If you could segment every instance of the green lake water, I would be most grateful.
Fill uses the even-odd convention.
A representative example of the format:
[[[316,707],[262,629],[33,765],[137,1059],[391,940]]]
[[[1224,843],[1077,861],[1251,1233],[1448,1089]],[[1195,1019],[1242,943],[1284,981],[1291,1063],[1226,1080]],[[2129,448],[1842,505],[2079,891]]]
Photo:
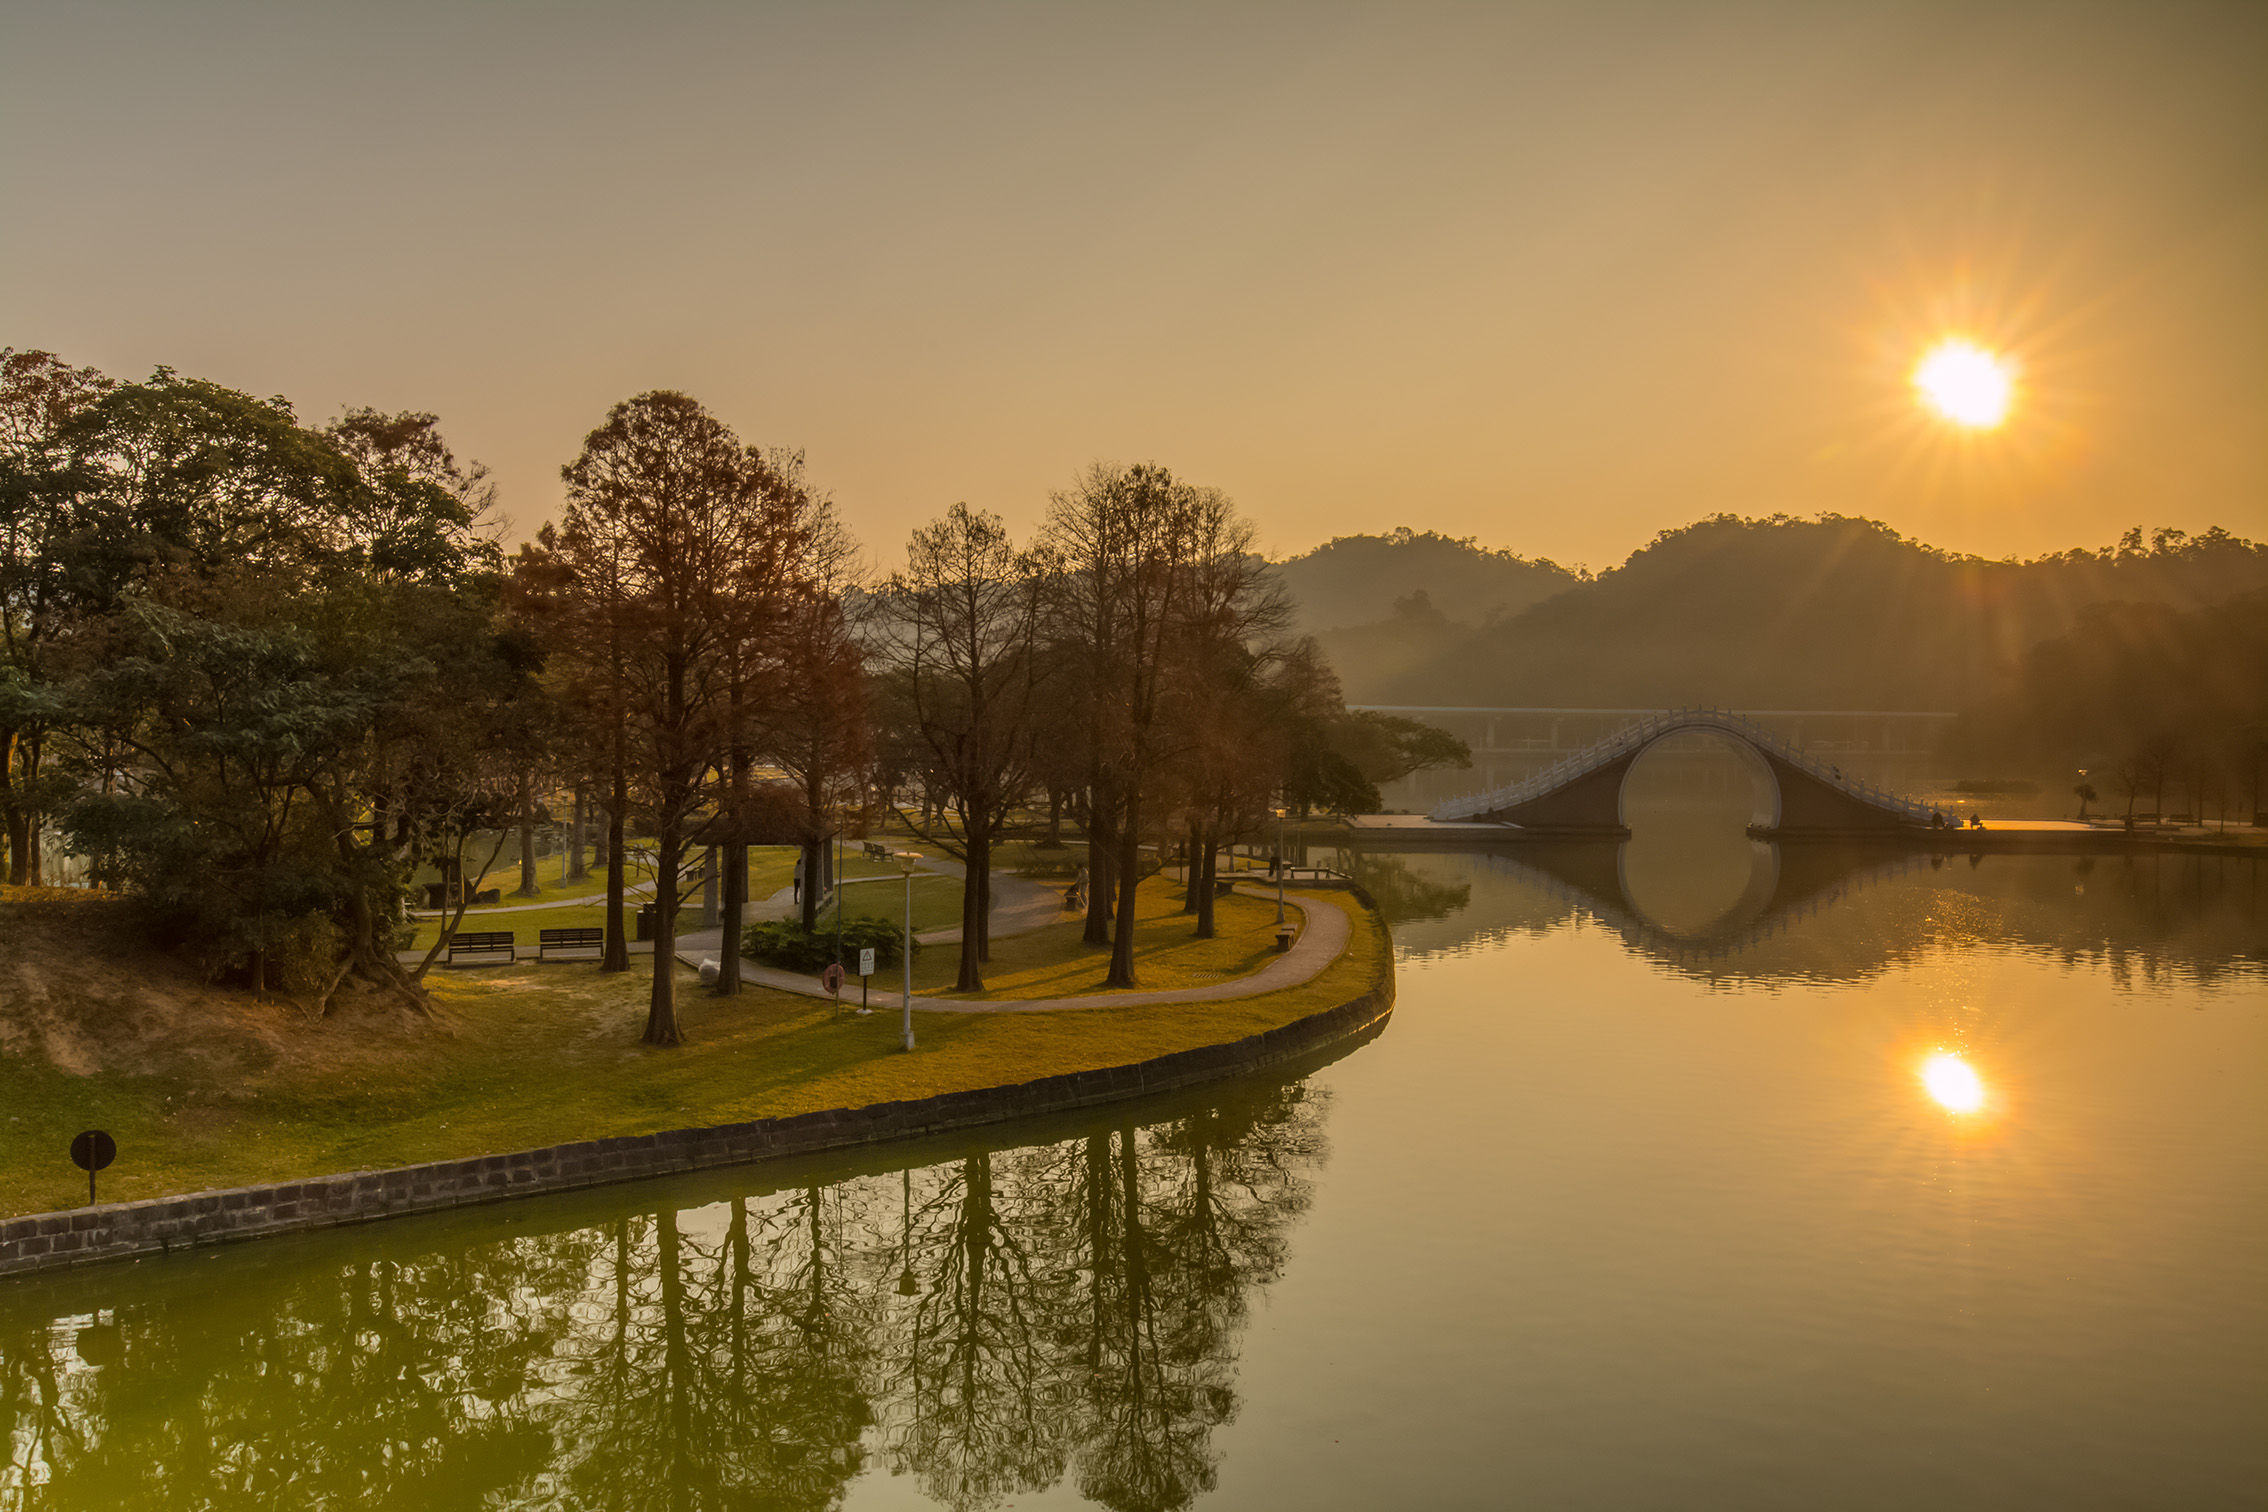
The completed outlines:
[[[2220,858],[1931,857],[1761,845],[1668,812],[1626,844],[1351,858],[1396,918],[1399,1006],[1384,1032],[1295,1078],[845,1159],[723,1172],[0,1284],[0,1509],[338,1508],[2237,1508],[2268,1504],[2268,884],[2260,863]]]

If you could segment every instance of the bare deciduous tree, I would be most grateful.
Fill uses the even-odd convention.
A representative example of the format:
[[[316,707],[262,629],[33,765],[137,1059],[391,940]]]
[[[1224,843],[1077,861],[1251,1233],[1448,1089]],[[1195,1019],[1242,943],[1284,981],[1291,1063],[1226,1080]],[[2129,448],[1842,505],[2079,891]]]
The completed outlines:
[[[1039,682],[1035,580],[999,517],[956,503],[939,519],[915,531],[909,543],[907,569],[891,581],[883,599],[882,636],[899,701],[917,730],[948,818],[942,831],[930,832],[964,861],[961,951],[956,991],[982,990],[981,964],[989,958],[992,851],[1000,826],[1032,787],[1032,723]]]
[[[660,390],[618,404],[564,472],[569,497],[563,526],[541,542],[563,569],[558,590],[586,629],[561,646],[571,654],[606,658],[588,670],[617,690],[615,788],[610,854],[621,867],[622,809],[634,787],[655,829],[654,968],[644,1040],[657,1046],[680,1043],[673,974],[681,878],[690,830],[714,794],[738,733],[734,675],[747,648],[772,626],[811,527],[808,496],[688,396]],[[619,917],[619,891],[610,887],[610,924]]]

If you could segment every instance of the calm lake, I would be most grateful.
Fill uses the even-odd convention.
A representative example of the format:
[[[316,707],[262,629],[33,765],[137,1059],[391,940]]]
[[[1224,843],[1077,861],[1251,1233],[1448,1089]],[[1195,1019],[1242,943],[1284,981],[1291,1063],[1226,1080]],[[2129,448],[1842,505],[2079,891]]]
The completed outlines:
[[[1558,1508],[2261,1507],[2268,1474],[2268,869],[2236,858],[1951,857],[1768,846],[1674,809],[1636,823],[1628,844],[1352,858],[1397,920],[1399,1008],[1381,1035],[1298,1078],[847,1160],[726,1172],[0,1285],[0,1509],[65,1508]]]

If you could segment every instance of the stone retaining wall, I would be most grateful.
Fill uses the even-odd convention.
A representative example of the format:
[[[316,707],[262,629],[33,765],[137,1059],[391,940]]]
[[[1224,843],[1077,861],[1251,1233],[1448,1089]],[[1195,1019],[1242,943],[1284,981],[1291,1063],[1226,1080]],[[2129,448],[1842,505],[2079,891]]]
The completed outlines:
[[[743,1123],[572,1143],[528,1151],[119,1204],[0,1221],[0,1276],[423,1212],[925,1135],[1042,1114],[1057,1113],[1185,1088],[1279,1065],[1358,1034],[1390,1015],[1395,991],[1390,977],[1350,1003],[1248,1038],[1119,1067],[1064,1074],[1021,1084]]]

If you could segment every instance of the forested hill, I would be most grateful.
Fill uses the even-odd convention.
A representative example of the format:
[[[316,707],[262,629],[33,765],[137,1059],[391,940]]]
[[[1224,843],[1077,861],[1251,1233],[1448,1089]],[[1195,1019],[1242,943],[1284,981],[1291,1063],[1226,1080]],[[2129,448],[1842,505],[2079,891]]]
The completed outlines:
[[[1580,580],[1578,575],[1547,559],[1530,559],[1432,532],[1415,532],[1405,526],[1387,534],[1343,536],[1275,566],[1277,577],[1295,601],[1300,629],[1310,633],[1386,620],[1399,600],[1423,593],[1434,608],[1452,620],[1475,626],[1538,603]]]
[[[2118,546],[2018,563],[1958,557],[1905,538],[1878,522],[1845,517],[1744,519],[1722,515],[1662,533],[1618,567],[1587,580],[1563,574],[1560,592],[1491,620],[1471,615],[1470,599],[1435,592],[1421,600],[1393,574],[1388,612],[1368,622],[1340,619],[1320,636],[1342,675],[1350,703],[1623,706],[1711,703],[1737,707],[1963,709],[2000,695],[2036,644],[2073,631],[2090,604],[2147,603],[2188,611],[2268,586],[2268,548],[2214,530],[2197,538],[2166,530],[2146,541],[2133,531]]]
[[[1528,608],[1583,580],[1581,575],[1547,559],[1531,559],[1432,532],[1415,532],[1405,526],[1387,534],[1343,536],[1275,566],[1276,577],[1292,598],[1298,630],[1319,636],[1350,693],[1359,688],[1387,687],[1476,628]]]

